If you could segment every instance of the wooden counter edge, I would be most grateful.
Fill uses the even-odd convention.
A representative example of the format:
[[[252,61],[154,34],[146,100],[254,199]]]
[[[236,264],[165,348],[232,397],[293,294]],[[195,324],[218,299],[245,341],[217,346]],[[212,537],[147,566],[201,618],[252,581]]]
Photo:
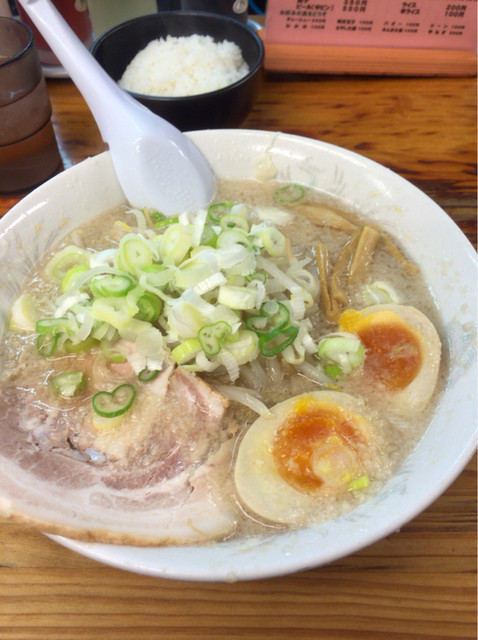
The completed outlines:
[[[477,76],[477,54],[470,50],[427,49],[364,47],[328,46],[312,45],[296,45],[266,42],[264,68],[270,71],[334,74],[397,75],[422,76]]]

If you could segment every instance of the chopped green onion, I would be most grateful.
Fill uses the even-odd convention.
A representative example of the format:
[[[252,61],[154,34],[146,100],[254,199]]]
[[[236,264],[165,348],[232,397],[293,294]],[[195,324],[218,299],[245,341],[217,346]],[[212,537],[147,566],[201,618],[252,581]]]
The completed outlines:
[[[260,237],[266,251],[273,257],[279,257],[285,254],[286,248],[286,238],[278,229],[272,226],[267,227],[261,232]]]
[[[72,268],[78,266],[82,266],[87,267],[89,262],[90,252],[74,245],[69,245],[56,253],[49,261],[46,270],[58,280],[62,281],[68,271]]]
[[[63,292],[70,290],[74,285],[80,275],[90,270],[86,265],[78,265],[69,269],[65,274],[62,280],[61,287]]]
[[[65,398],[71,398],[84,388],[86,380],[84,374],[80,371],[67,371],[55,375],[51,380],[52,387],[57,394]]]
[[[298,333],[298,327],[290,326],[283,329],[276,329],[259,337],[259,348],[263,356],[268,357],[273,357],[277,355],[293,343]]]
[[[245,364],[258,356],[258,337],[254,332],[246,330],[239,330],[237,333],[227,336],[223,346],[234,358],[238,366],[239,365]]]
[[[144,270],[147,267],[152,264],[152,254],[150,246],[145,239],[138,235],[129,233],[123,236],[119,244],[117,255],[117,267],[123,271],[134,274],[138,271]]]
[[[152,293],[146,292],[136,300],[139,311],[135,314],[135,318],[148,322],[155,323],[159,317],[162,310],[163,304],[162,300]]]
[[[225,339],[232,331],[231,325],[224,321],[219,321],[213,324],[203,326],[198,333],[198,337],[201,347],[207,356],[215,356],[221,349],[222,344]]]
[[[124,362],[126,359],[126,355],[122,351],[118,349],[116,342],[106,341],[108,340],[104,340],[100,342],[100,347],[101,353],[105,359],[111,362],[118,363]]]
[[[152,327],[151,323],[140,320],[136,318],[131,318],[124,326],[119,328],[118,331],[120,337],[132,342],[135,342],[140,334],[146,330],[151,329]]]
[[[159,245],[164,264],[170,264],[179,265],[184,259],[191,248],[192,244],[192,229],[181,224],[175,224],[168,227],[166,231],[162,236]]]
[[[98,297],[119,296],[125,296],[134,286],[132,279],[128,276],[122,275],[105,274],[94,277],[91,282],[91,290],[94,296]]]
[[[363,362],[365,355],[365,350],[359,338],[351,333],[346,335],[338,335],[322,339],[319,343],[317,354],[323,365],[325,374],[332,378],[338,378],[349,374],[359,366]]]
[[[209,246],[215,248],[217,241],[217,234],[213,228],[209,225],[205,224],[202,233],[200,241],[200,245],[205,246]]]
[[[198,338],[194,337],[186,340],[177,346],[172,350],[171,355],[177,364],[181,365],[193,359],[202,349],[201,344]]]
[[[12,331],[17,331],[34,332],[36,323],[39,313],[39,311],[33,296],[27,293],[22,293],[15,301],[11,309],[9,326]]]
[[[143,210],[144,213],[148,215],[152,223],[156,223],[156,222],[164,220],[166,217],[164,214],[158,211],[154,210],[151,211],[147,210]]]
[[[219,304],[222,304],[231,309],[244,310],[254,309],[256,305],[257,291],[251,288],[237,286],[223,285],[219,287],[218,297],[217,300]]]
[[[219,235],[217,239],[216,246],[218,249],[230,246],[236,244],[240,245],[248,249],[252,247],[251,242],[246,233],[242,229],[238,228],[231,229],[226,229],[222,231]]]
[[[267,274],[266,272],[261,270],[257,270],[251,274],[245,277],[248,282],[251,282],[257,280],[265,284],[267,279]]]
[[[69,338],[64,341],[63,345],[63,349],[68,353],[82,353],[91,351],[99,342],[92,336],[90,336],[82,341],[75,341]]]
[[[214,204],[209,207],[207,213],[207,217],[213,224],[218,224],[223,216],[229,214],[233,206],[232,202],[226,201],[228,202],[218,203]]]
[[[200,253],[197,253],[194,257],[184,261],[174,272],[174,284],[181,289],[186,289],[194,286],[207,278],[213,274],[211,267],[207,262],[201,262]]]
[[[303,198],[305,194],[305,189],[303,186],[296,184],[292,183],[283,186],[278,189],[275,193],[275,199],[279,202],[283,204],[291,204],[297,202]]]
[[[131,314],[127,306],[127,302],[125,297],[110,297],[106,298],[98,298],[93,301],[91,309],[91,312],[94,319],[108,323],[118,330],[124,328],[131,319]]]
[[[338,365],[327,365],[323,367],[324,374],[325,373],[329,378],[336,379],[340,377],[343,376],[343,372],[342,368]]]
[[[381,304],[398,303],[398,297],[395,291],[388,283],[378,281],[365,286],[362,293],[365,304],[369,306],[374,305]]]
[[[36,341],[36,347],[39,354],[44,357],[50,357],[56,352],[57,345],[59,338],[59,334],[39,334]]]
[[[58,318],[42,318],[38,320],[35,325],[35,329],[37,333],[42,334],[51,334],[66,333],[69,328],[69,323],[67,317],[62,317]]]
[[[227,214],[221,217],[220,222],[220,226],[223,230],[227,229],[236,228],[241,229],[247,233],[249,230],[249,223],[242,215],[236,214]]]
[[[164,217],[164,218],[155,222],[155,227],[158,228],[178,223],[179,222],[179,218],[175,216],[176,217],[172,217],[168,218]]]
[[[112,418],[124,414],[131,406],[136,394],[135,388],[129,384],[120,384],[113,392],[103,391],[97,392],[92,398],[92,405],[95,412],[99,415],[106,418]]]
[[[251,330],[259,335],[268,333],[273,330],[281,330],[289,323],[290,315],[288,308],[283,303],[275,301],[266,301],[261,306],[259,315],[252,315],[246,318],[245,322],[247,329]]]
[[[173,272],[164,265],[154,263],[143,269],[143,273],[140,279],[141,283],[143,282],[142,278],[145,277],[145,282],[151,286],[158,288],[164,288],[173,277]]]
[[[370,480],[368,474],[364,474],[349,482],[348,487],[347,487],[349,491],[353,491],[360,490],[367,488],[370,484]]]
[[[146,369],[141,370],[138,375],[138,379],[142,382],[148,382],[153,380],[158,376],[160,371],[158,369],[154,369],[152,370],[148,368],[144,368]]]

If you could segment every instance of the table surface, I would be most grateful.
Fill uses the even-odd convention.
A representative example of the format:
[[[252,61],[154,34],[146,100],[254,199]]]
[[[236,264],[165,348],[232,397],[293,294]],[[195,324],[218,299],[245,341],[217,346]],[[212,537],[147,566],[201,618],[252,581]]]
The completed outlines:
[[[352,555],[320,568],[280,578],[232,584],[183,582],[140,576],[99,564],[62,547],[40,533],[0,519],[0,636],[1,640],[141,639],[164,638],[207,640],[227,638],[362,640],[438,640],[444,638],[476,638],[476,456],[449,489],[429,508],[397,532]],[[265,75],[258,101],[242,127],[287,132],[310,137],[348,148],[391,168],[428,194],[454,219],[472,243],[476,244],[476,78],[428,78]],[[104,149],[94,119],[71,81],[52,79],[47,82],[53,108],[53,122],[66,168]],[[15,204],[19,197],[0,197],[0,216]]]

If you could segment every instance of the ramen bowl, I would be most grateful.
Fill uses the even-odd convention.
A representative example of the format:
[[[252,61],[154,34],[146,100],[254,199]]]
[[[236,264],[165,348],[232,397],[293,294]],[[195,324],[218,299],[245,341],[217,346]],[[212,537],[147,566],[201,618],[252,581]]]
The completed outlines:
[[[152,41],[170,36],[175,38],[188,37],[194,35],[209,36],[216,42],[228,41],[236,44],[241,50],[243,58],[249,68],[248,73],[242,78],[222,88],[205,93],[175,97],[168,97],[129,92],[139,102],[183,131],[212,128],[237,127],[243,122],[255,102],[260,85],[264,50],[262,42],[254,30],[229,17],[217,14],[189,11],[169,11],[136,18],[120,24],[103,34],[93,45],[92,54],[109,75],[116,81],[120,79],[131,60]]]
[[[144,547],[84,542],[57,535],[53,537],[61,544],[98,561],[130,571],[158,577],[202,581],[235,581],[271,577],[316,567],[348,555],[398,530],[433,502],[460,474],[474,451],[476,439],[476,368],[474,339],[476,332],[476,258],[473,248],[455,224],[435,203],[409,183],[387,169],[359,155],[328,144],[287,134],[244,130],[195,131],[188,134],[203,152],[219,178],[257,178],[257,166],[275,166],[278,179],[312,185],[360,210],[365,219],[379,224],[402,244],[407,253],[420,267],[436,302],[441,319],[444,351],[450,354],[445,389],[431,422],[418,444],[379,492],[347,514],[322,524],[301,529],[201,545],[187,546]],[[3,319],[33,263],[61,237],[91,216],[126,202],[114,172],[110,155],[106,152],[81,163],[50,180],[18,203],[0,222],[0,254],[3,271],[12,275],[0,284],[0,308]],[[12,512],[12,495],[5,495],[5,480],[0,467],[0,508],[3,516]],[[13,477],[19,496],[30,490],[19,470]],[[31,514],[17,511],[16,516],[28,523]]]

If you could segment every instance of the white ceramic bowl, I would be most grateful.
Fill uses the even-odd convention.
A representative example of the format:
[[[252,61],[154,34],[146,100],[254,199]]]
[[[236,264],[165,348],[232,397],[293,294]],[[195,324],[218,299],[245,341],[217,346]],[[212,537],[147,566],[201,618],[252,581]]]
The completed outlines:
[[[405,180],[383,167],[354,153],[321,142],[289,135],[247,130],[217,130],[188,133],[202,150],[219,177],[254,178],[257,160],[267,153],[278,170],[278,178],[314,185],[357,206],[366,218],[377,221],[401,242],[409,254],[422,268],[441,314],[451,357],[450,371],[443,400],[430,426],[416,448],[379,494],[347,515],[319,526],[283,534],[195,547],[140,548],[80,542],[55,536],[61,544],[99,561],[131,571],[157,576],[189,580],[230,581],[270,577],[318,566],[349,554],[395,531],[434,501],[452,482],[465,466],[474,450],[476,439],[476,359],[475,354],[476,288],[476,255],[471,245],[450,218],[429,198]],[[2,321],[23,280],[34,261],[62,235],[94,214],[121,204],[124,197],[115,176],[108,152],[81,163],[52,179],[17,204],[0,222],[0,263],[4,274],[11,274],[0,283],[0,308]]]

